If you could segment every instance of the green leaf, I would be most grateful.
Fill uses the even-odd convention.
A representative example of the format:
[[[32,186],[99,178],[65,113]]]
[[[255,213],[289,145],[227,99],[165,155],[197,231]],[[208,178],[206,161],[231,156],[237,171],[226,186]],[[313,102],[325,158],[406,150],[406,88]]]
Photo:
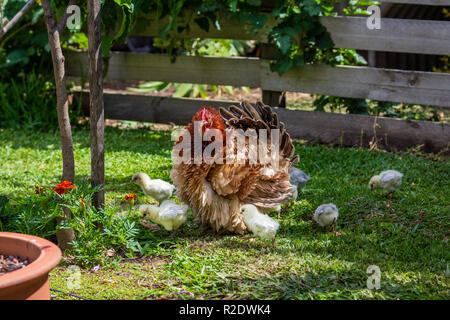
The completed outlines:
[[[14,50],[7,55],[6,58],[6,65],[8,66],[13,65],[18,63],[22,63],[27,64],[29,61],[28,55],[27,51],[22,49],[17,49],[19,50]]]
[[[275,39],[275,43],[280,49],[283,54],[286,54],[289,50],[291,46],[291,37],[288,35],[284,35],[280,37],[278,37]]]
[[[33,15],[32,19],[32,23],[33,25],[36,24],[36,23],[43,14],[43,12],[44,12],[42,7],[36,11]]]
[[[101,40],[102,42],[102,56],[104,57],[108,57],[109,55],[112,44],[112,37],[108,34],[104,35],[103,35]]]
[[[48,44],[48,36],[46,32],[44,33],[40,33],[36,35],[32,38],[31,43],[43,47]]]
[[[236,12],[238,0],[233,0],[229,2],[229,5],[232,11],[232,12]]]
[[[174,94],[173,93],[173,97],[182,97],[186,96],[191,89],[192,89],[193,85],[194,84],[190,84],[184,83],[186,84],[180,84],[177,88]]]
[[[122,7],[126,7],[130,12],[133,11],[133,1],[131,0],[114,0],[115,3]]]

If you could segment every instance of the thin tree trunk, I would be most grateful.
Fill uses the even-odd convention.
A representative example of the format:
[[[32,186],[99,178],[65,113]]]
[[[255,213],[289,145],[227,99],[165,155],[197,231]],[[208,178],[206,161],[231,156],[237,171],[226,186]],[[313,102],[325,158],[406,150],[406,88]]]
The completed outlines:
[[[63,165],[63,170],[62,179],[73,182],[75,174],[75,169],[73,147],[71,128],[69,117],[68,105],[69,105],[67,92],[65,70],[65,59],[61,48],[60,39],[60,35],[67,19],[67,14],[64,14],[58,26],[52,12],[49,0],[42,0],[42,5],[44,10],[48,33],[48,37],[52,56],[55,80],[56,88],[58,121],[60,132],[62,153]],[[59,247],[63,250],[70,248],[70,242],[75,239],[74,229],[62,229],[57,232],[57,238]],[[63,208],[64,213],[68,219],[71,214],[70,209]],[[58,224],[65,219],[60,218]],[[70,1],[69,5],[73,3],[77,1]]]
[[[88,43],[89,65],[89,79],[90,101],[90,119],[91,141],[91,182],[93,186],[104,185],[104,112],[102,70],[101,30],[101,9],[100,0],[88,0],[87,4],[88,12]],[[94,206],[99,209],[104,205],[104,190],[102,189],[94,195],[93,202]]]

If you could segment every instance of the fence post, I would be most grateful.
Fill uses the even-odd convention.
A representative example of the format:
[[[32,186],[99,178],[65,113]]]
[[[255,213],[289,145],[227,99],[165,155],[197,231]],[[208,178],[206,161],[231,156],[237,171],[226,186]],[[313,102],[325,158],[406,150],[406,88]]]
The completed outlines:
[[[271,106],[275,106],[285,108],[286,104],[285,92],[274,91],[266,90],[262,90],[262,99],[264,104]],[[277,50],[272,44],[262,43],[261,46],[261,50],[260,59],[272,59],[274,55],[274,50]]]

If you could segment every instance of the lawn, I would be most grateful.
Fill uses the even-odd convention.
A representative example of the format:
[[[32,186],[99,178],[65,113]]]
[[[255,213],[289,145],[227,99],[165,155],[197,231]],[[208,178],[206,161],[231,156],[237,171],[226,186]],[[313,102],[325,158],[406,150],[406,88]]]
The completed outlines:
[[[446,158],[432,159],[410,153],[389,153],[384,151],[311,144],[296,142],[296,151],[301,160],[298,167],[310,175],[311,179],[290,211],[282,215],[274,249],[269,241],[258,239],[251,241],[241,239],[237,236],[218,236],[210,231],[205,231],[193,221],[192,212],[182,231],[173,238],[165,231],[156,232],[145,256],[133,258],[115,259],[96,270],[81,269],[81,288],[69,290],[67,280],[70,275],[67,263],[63,262],[51,272],[50,287],[91,299],[263,299],[449,299],[450,256],[448,246],[450,203],[450,164]],[[147,129],[121,129],[109,127],[105,131],[106,189],[107,202],[117,198],[125,204],[124,193],[137,193],[136,203],[147,203],[153,201],[141,192],[138,186],[127,183],[134,172],[146,172],[153,178],[159,178],[169,181],[171,142],[169,132]],[[33,194],[34,185],[52,186],[60,181],[61,161],[59,134],[3,129],[0,133],[0,193],[14,201]],[[404,183],[392,200],[385,198],[382,191],[370,191],[367,184],[371,176],[385,169],[395,169],[404,173]],[[90,175],[89,130],[74,130],[74,139],[76,163],[76,184]],[[311,221],[311,214],[319,204],[334,202],[339,208],[340,216],[335,233],[325,231]],[[379,266],[381,273],[381,289],[372,291],[367,288],[367,268],[371,265]],[[52,292],[56,299],[77,299],[62,293]]]

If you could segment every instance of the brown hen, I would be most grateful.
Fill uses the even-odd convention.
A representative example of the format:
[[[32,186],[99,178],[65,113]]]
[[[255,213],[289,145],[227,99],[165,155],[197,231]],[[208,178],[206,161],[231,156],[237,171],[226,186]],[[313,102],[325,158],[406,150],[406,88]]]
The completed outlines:
[[[247,231],[240,208],[245,204],[252,204],[263,210],[277,207],[281,204],[289,201],[293,195],[294,189],[290,183],[288,170],[299,157],[294,157],[294,147],[284,124],[280,122],[277,115],[270,107],[258,102],[254,107],[246,102],[242,102],[239,107],[231,106],[227,109],[221,108],[220,112],[210,107],[202,107],[194,116],[186,129],[193,138],[194,132],[194,121],[202,121],[201,132],[203,133],[211,129],[221,130],[223,138],[223,149],[221,154],[215,154],[215,158],[222,158],[223,164],[201,162],[201,164],[185,163],[174,164],[170,174],[172,180],[176,187],[176,193],[180,200],[188,204],[194,213],[200,220],[202,224],[210,226],[216,231],[243,234]],[[226,141],[227,133],[234,129],[241,129],[245,132],[254,129],[259,138],[260,133],[258,129],[279,129],[279,145],[277,165],[260,163],[251,163],[247,159],[244,163],[236,161],[226,161]],[[267,150],[271,152],[271,131],[268,130]],[[206,148],[209,142],[202,142],[202,151]],[[246,138],[245,145],[248,151],[250,139]],[[192,160],[194,146],[192,141],[191,156]],[[181,136],[174,146],[182,141]]]

